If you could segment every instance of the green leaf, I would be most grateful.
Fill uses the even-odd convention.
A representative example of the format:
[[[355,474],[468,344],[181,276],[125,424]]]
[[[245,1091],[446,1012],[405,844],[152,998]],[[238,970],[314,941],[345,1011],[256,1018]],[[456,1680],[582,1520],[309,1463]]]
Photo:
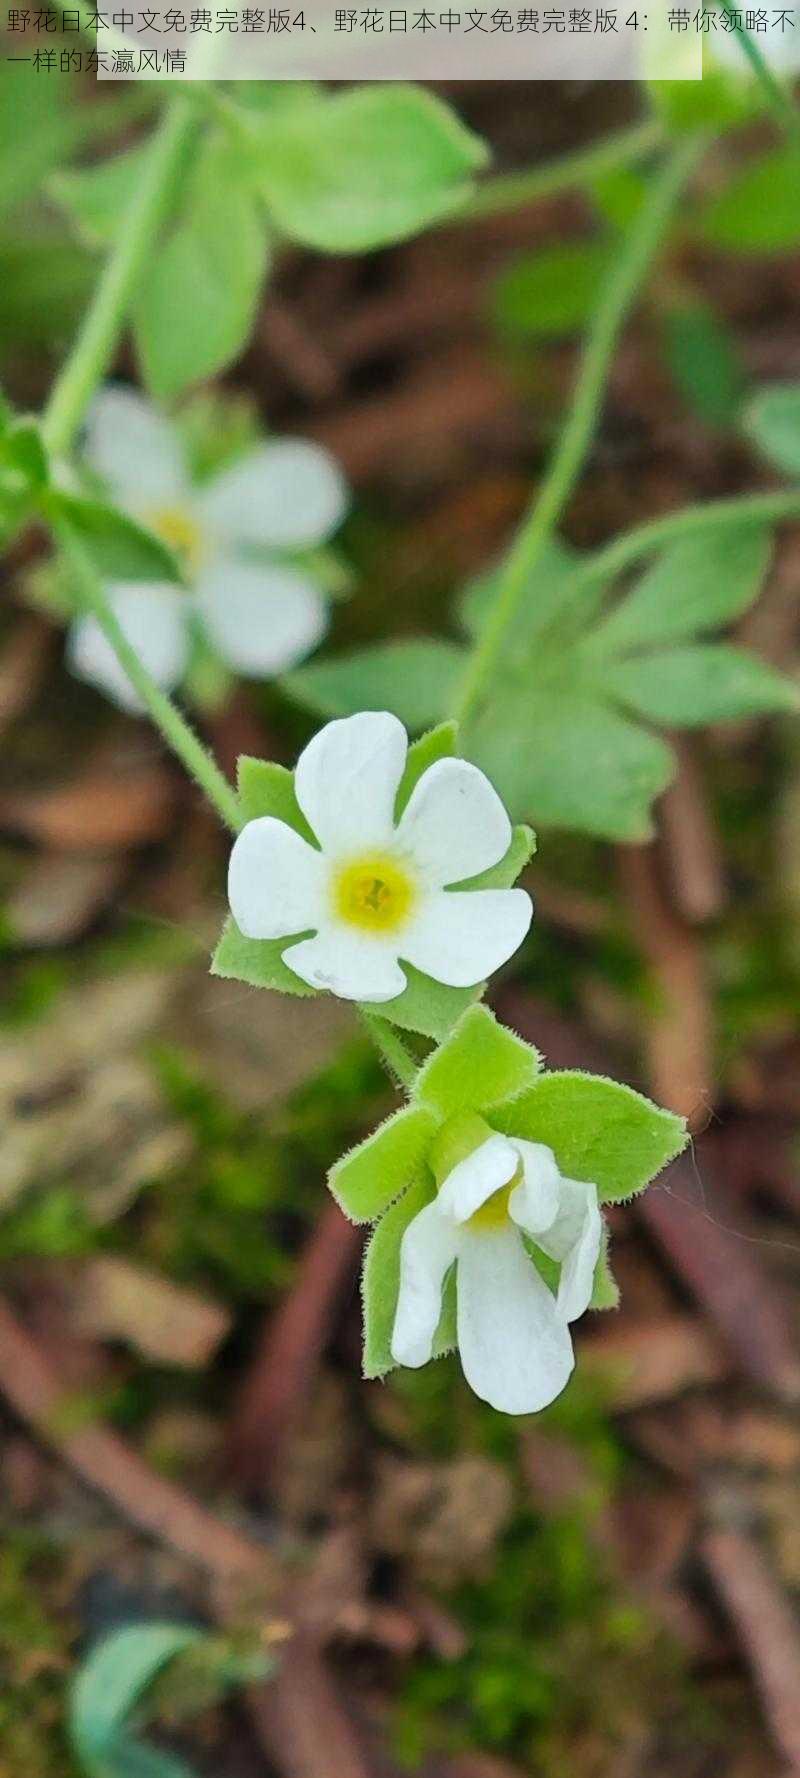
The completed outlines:
[[[245,180],[239,148],[221,136],[210,138],[196,167],[187,213],[151,260],[149,272],[135,306],[134,328],[138,351],[149,388],[161,400],[171,399],[202,379],[216,374],[241,353],[250,337],[266,267],[267,228],[259,202]]]
[[[539,1067],[539,1058],[533,1049],[508,1029],[498,1024],[492,1013],[484,1006],[475,1006],[466,1012],[448,1038],[425,1062],[415,1084],[414,1097],[443,1117],[449,1117],[460,1111],[484,1111],[517,1095],[532,1084]]]
[[[747,652],[722,644],[699,644],[662,650],[655,653],[610,663],[605,670],[607,690],[624,704],[648,720],[669,725],[693,726],[779,711],[800,710],[800,687]]]
[[[399,819],[410,798],[414,787],[428,767],[441,758],[455,755],[457,751],[458,726],[454,721],[447,721],[433,728],[410,745],[408,752],[405,769],[399,786],[395,804],[395,818]]]
[[[652,831],[650,811],[653,799],[665,788],[674,771],[674,757],[663,742],[617,714],[597,689],[576,684],[498,688],[496,696],[468,732],[468,755],[487,773],[512,815],[527,814],[539,824],[623,840],[644,840]]]
[[[291,826],[311,844],[316,845],[316,839],[302,812],[295,793],[293,772],[278,764],[242,754],[237,764],[237,788],[245,822],[264,816],[271,816]]]
[[[785,252],[795,248],[800,240],[800,205],[797,198],[800,185],[800,150],[794,143],[787,143],[752,162],[728,183],[722,193],[708,202],[699,215],[699,227],[704,237],[714,245],[742,252]]]
[[[403,968],[408,984],[406,990],[394,1000],[380,1004],[380,1017],[404,1029],[411,1030],[439,1042],[446,1036],[466,1009],[482,996],[487,984],[483,981],[471,988],[453,988],[437,982],[404,962]]]
[[[377,1225],[366,1250],[362,1278],[364,1333],[363,1371],[366,1378],[380,1377],[396,1366],[390,1348],[399,1291],[401,1242],[406,1229],[416,1214],[434,1199],[435,1190],[430,1174],[420,1173],[403,1196],[389,1209]]]
[[[112,245],[125,223],[131,200],[141,180],[150,152],[150,143],[145,143],[92,165],[55,172],[48,182],[48,195],[69,216],[79,240],[90,249]]]
[[[594,308],[598,288],[607,270],[613,252],[607,240],[587,240],[562,244],[519,259],[497,279],[493,294],[493,313],[497,325],[516,336],[550,338],[574,332],[584,325]]]
[[[118,509],[102,502],[50,489],[44,510],[52,520],[66,522],[76,532],[103,578],[109,580],[166,581],[182,585],[183,575],[176,559],[162,540]]]
[[[656,114],[662,116],[670,131],[678,134],[713,131],[722,132],[740,124],[756,112],[763,103],[758,83],[735,77],[719,68],[707,64],[704,59],[702,79],[664,80],[657,77],[647,82],[648,100]]]
[[[462,885],[452,885],[456,889],[461,887],[472,889],[505,888],[513,885],[536,851],[536,840],[532,829],[524,824],[518,824],[512,831],[512,838],[507,852],[499,862],[468,880]]]
[[[70,1735],[75,1751],[89,1778],[148,1778],[190,1778],[189,1769],[183,1762],[132,1740],[124,1732],[128,1720],[145,1691],[164,1666],[178,1654],[200,1642],[200,1632],[186,1624],[154,1623],[135,1624],[113,1632],[93,1648],[73,1684],[69,1716]]]
[[[610,1266],[608,1255],[609,1238],[608,1229],[604,1222],[601,1249],[595,1270],[592,1293],[589,1305],[592,1310],[610,1310],[618,1307],[620,1299],[620,1290]]]
[[[277,225],[284,233],[310,247],[333,253],[358,253],[409,237],[460,208],[472,191],[472,176],[488,159],[484,144],[465,127],[446,104],[418,86],[388,83],[354,88],[285,115],[265,119],[263,135],[254,154],[253,169]]]
[[[602,216],[620,230],[626,230],[647,198],[647,181],[634,168],[621,166],[610,169],[593,180],[590,188],[593,199]]]
[[[726,428],[734,424],[740,406],[744,385],[744,377],[733,337],[707,303],[697,302],[669,311],[662,322],[665,355],[677,387],[689,406],[703,422],[713,427]]]
[[[313,996],[317,991],[289,969],[282,959],[282,953],[292,941],[286,937],[274,940],[256,940],[245,938],[230,916],[225,924],[210,965],[211,973],[222,978],[239,980],[251,985],[303,997]]]
[[[307,665],[284,676],[281,683],[286,692],[304,706],[326,717],[344,717],[361,710],[381,709],[393,712],[412,733],[436,722],[447,708],[464,658],[462,649],[444,640],[433,638],[383,643],[354,650]]]
[[[613,608],[591,641],[604,655],[663,644],[720,628],[738,617],[755,600],[767,572],[772,549],[772,535],[766,527],[734,527],[680,540],[662,552],[630,593]]]
[[[516,621],[505,640],[500,658],[510,673],[519,679],[532,672],[540,675],[542,664],[558,650],[563,651],[574,636],[583,634],[604,599],[603,584],[580,585],[581,556],[560,538],[555,536],[544,548],[523,597]],[[458,619],[474,641],[480,637],[497,595],[498,577],[496,573],[482,576],[468,584],[457,604]]]
[[[772,464],[794,476],[800,474],[800,383],[786,383],[767,386],[756,393],[746,407],[743,418],[743,427],[747,436]]]
[[[425,1158],[438,1121],[431,1110],[421,1106],[407,1106],[388,1119],[367,1139],[340,1159],[328,1174],[328,1185],[346,1215],[356,1222],[372,1221],[381,1216],[410,1184]]]
[[[625,1084],[575,1071],[543,1073],[533,1087],[514,1103],[493,1114],[492,1123],[505,1133],[549,1145],[564,1176],[595,1183],[602,1202],[619,1202],[642,1190],[687,1144],[685,1120],[658,1107]]]

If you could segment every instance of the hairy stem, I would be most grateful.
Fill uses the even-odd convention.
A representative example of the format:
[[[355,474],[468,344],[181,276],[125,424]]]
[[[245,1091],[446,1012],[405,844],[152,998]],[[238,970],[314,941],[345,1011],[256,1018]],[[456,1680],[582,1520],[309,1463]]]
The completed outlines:
[[[81,608],[95,618],[115,653],[120,664],[165,741],[212,804],[226,826],[237,833],[243,823],[236,794],[214,761],[170,699],[157,685],[128,641],[108,601],[105,589],[81,541],[69,526],[62,523],[57,530],[57,536],[72,577],[72,588]]]
[[[577,480],[598,420],[606,382],[621,327],[650,265],[684,185],[699,156],[700,141],[692,137],[677,147],[652,183],[612,266],[588,334],[571,407],[541,486],[518,533],[501,574],[496,599],[481,636],[470,657],[452,713],[462,723],[472,714],[493,672],[504,638],[514,619],[533,570]]]
[[[406,1089],[413,1085],[418,1069],[415,1061],[392,1025],[369,1007],[360,1004],[358,1009],[365,1027],[389,1072]]]
[[[576,150],[542,165],[485,179],[465,205],[451,220],[451,224],[470,223],[479,218],[502,214],[529,203],[541,200],[570,187],[586,185],[603,174],[618,167],[629,165],[643,158],[658,146],[664,134],[658,120],[648,120],[606,137],[588,147]]]
[[[75,344],[55,383],[43,417],[43,430],[46,443],[54,454],[68,453],[91,397],[108,368],[142,268],[168,204],[172,180],[196,123],[192,107],[182,96],[170,102],[153,137],[139,188],[101,275]]]

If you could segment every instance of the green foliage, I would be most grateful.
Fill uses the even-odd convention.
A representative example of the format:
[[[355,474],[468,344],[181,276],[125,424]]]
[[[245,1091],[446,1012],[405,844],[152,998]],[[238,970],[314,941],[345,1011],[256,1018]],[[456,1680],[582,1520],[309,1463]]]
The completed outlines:
[[[423,1065],[414,1086],[414,1097],[444,1118],[466,1110],[482,1113],[520,1093],[533,1082],[540,1064],[536,1052],[513,1033],[497,1023],[492,1013],[483,1005],[467,1011],[447,1039]]]
[[[455,755],[457,751],[458,728],[455,722],[445,721],[425,733],[410,745],[403,774],[397,794],[395,814],[399,820],[417,783],[427,769],[439,759]]]
[[[279,230],[311,248],[334,253],[360,253],[404,238],[456,211],[469,197],[474,173],[487,162],[487,150],[447,105],[420,87],[388,83],[351,89],[264,119],[263,130],[253,143],[251,168]]]
[[[595,643],[604,656],[659,646],[713,631],[738,618],[756,598],[768,568],[772,547],[771,533],[764,527],[741,529],[733,526],[704,536],[690,537],[668,546],[642,575],[628,596],[615,605],[596,632]]]
[[[608,240],[586,240],[560,244],[517,259],[496,281],[493,296],[494,319],[499,327],[514,336],[549,338],[574,332],[585,324],[593,310],[598,286],[605,275],[612,256]]]
[[[602,1202],[621,1202],[643,1189],[687,1144],[685,1120],[662,1109],[626,1085],[575,1071],[561,1071],[542,1074],[530,1091],[492,1114],[492,1123],[509,1135],[545,1144],[552,1149],[563,1176],[596,1183]]]
[[[247,163],[236,146],[220,133],[212,135],[203,145],[193,171],[187,200],[175,227],[153,259],[136,305],[134,323],[137,346],[147,384],[157,399],[171,399],[190,386],[222,369],[242,352],[252,328],[266,267],[267,231],[263,207],[247,177]]]
[[[132,1738],[127,1721],[155,1677],[166,1663],[198,1641],[200,1633],[188,1625],[155,1622],[130,1625],[109,1635],[92,1650],[77,1676],[72,1690],[69,1725],[72,1744],[88,1778],[191,1778],[190,1767],[174,1756],[161,1753]]]
[[[362,1276],[362,1290],[364,1333],[363,1370],[367,1379],[381,1376],[394,1367],[395,1362],[391,1354],[391,1340],[399,1291],[400,1267],[400,1248],[405,1230],[416,1215],[434,1196],[434,1183],[429,1173],[420,1172],[404,1194],[387,1211],[375,1228],[366,1251]]]
[[[51,522],[68,524],[90,556],[97,571],[105,579],[181,582],[182,574],[176,557],[160,538],[117,508],[100,501],[51,489],[44,504],[45,515]]]
[[[744,431],[754,444],[773,465],[793,476],[800,475],[800,383],[785,383],[770,385],[758,391],[748,403],[743,416]]]
[[[337,1162],[328,1175],[329,1188],[345,1213],[355,1222],[372,1221],[381,1216],[409,1185],[425,1158],[436,1126],[435,1114],[423,1106],[412,1105],[404,1108],[388,1119],[369,1137]]]
[[[665,356],[678,389],[690,407],[705,424],[717,428],[727,428],[734,424],[742,398],[744,378],[735,343],[729,331],[707,303],[697,301],[683,304],[667,313],[662,326]]]
[[[698,226],[703,237],[714,245],[734,251],[758,253],[791,251],[800,241],[800,208],[797,197],[800,180],[800,151],[794,142],[787,142],[752,161],[728,183],[722,192],[708,201],[699,213]]]
[[[80,241],[89,249],[106,248],[114,242],[125,223],[126,213],[140,181],[147,161],[148,147],[146,143],[112,156],[106,160],[54,172],[48,183],[48,196],[67,214]]]
[[[453,644],[437,638],[425,640],[396,641],[364,647],[306,665],[285,676],[281,683],[288,694],[307,708],[326,718],[344,716],[356,710],[390,708],[412,733],[428,727],[449,706],[461,663],[461,651]]]
[[[790,680],[744,651],[723,644],[705,644],[667,649],[609,664],[606,685],[631,711],[657,723],[688,727],[780,711],[800,710],[800,690]]]

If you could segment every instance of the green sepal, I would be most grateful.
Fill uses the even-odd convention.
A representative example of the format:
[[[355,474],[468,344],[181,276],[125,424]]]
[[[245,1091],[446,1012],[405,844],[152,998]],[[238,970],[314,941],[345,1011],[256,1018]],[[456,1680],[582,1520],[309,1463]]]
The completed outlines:
[[[399,1292],[400,1272],[400,1250],[403,1236],[411,1221],[434,1198],[435,1190],[431,1175],[421,1171],[403,1196],[394,1203],[376,1226],[366,1251],[362,1276],[362,1292],[364,1331],[363,1372],[366,1378],[380,1377],[397,1367],[390,1348]],[[432,1348],[432,1357],[438,1357],[455,1347],[455,1267],[452,1267],[445,1281],[442,1294],[442,1309]]]
[[[439,759],[455,755],[457,750],[458,725],[453,721],[446,721],[427,731],[409,746],[405,768],[399,786],[395,803],[395,818],[399,820],[417,783],[426,770]]]
[[[608,1254],[609,1234],[607,1226],[604,1222],[603,1227],[601,1248],[595,1269],[592,1293],[589,1305],[590,1309],[600,1311],[613,1310],[619,1306],[620,1290],[610,1266]]]
[[[542,1074],[534,1086],[507,1107],[500,1107],[491,1121],[504,1133],[550,1146],[563,1176],[595,1183],[601,1202],[621,1202],[641,1190],[687,1145],[686,1120],[658,1107],[627,1085],[574,1070]]]
[[[312,845],[317,846],[315,837],[302,812],[295,793],[293,773],[279,764],[243,754],[238,760],[237,773],[237,787],[245,823],[264,816],[271,816],[292,827]]]
[[[484,1111],[518,1095],[533,1084],[540,1066],[537,1052],[513,1033],[500,1025],[487,1007],[478,1004],[467,1010],[444,1043],[428,1058],[420,1072],[414,1090],[414,1097],[431,1107],[443,1118],[465,1110]]]
[[[303,997],[312,997],[318,992],[283,963],[281,951],[304,935],[296,934],[296,939],[256,940],[246,938],[240,931],[232,917],[228,917],[211,961],[210,973],[226,979],[240,980],[251,985]]]
[[[384,1213],[409,1185],[426,1157],[436,1126],[435,1114],[423,1106],[407,1106],[386,1120],[367,1139],[344,1155],[333,1167],[328,1176],[328,1184],[333,1195],[346,1215],[355,1222],[373,1221]]]

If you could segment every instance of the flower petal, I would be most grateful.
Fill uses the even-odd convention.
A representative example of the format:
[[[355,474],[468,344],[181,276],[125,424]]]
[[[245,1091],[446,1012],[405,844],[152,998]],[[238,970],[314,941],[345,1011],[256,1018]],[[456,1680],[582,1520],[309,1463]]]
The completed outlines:
[[[483,772],[462,758],[448,757],[436,761],[420,778],[398,825],[398,842],[409,851],[428,882],[435,887],[461,882],[496,864],[506,854],[512,838],[511,823],[501,800]]]
[[[536,1242],[546,1254],[562,1263],[557,1305],[567,1321],[574,1320],[584,1312],[591,1300],[594,1273],[602,1242],[602,1218],[598,1207],[597,1190],[593,1184],[561,1178],[558,1213],[550,1228],[536,1233]]]
[[[549,1289],[525,1251],[520,1236],[511,1225],[496,1231],[463,1230],[459,1238],[457,1268],[457,1315],[459,1352],[466,1379],[477,1395],[501,1412],[516,1414],[536,1412],[548,1405],[564,1388],[575,1362],[568,1328]]]
[[[331,722],[321,729],[301,754],[295,771],[295,791],[301,808],[324,850],[338,857],[363,847],[387,845],[392,838],[394,802],[405,765],[408,738],[402,724],[389,712],[367,712]]]
[[[380,1003],[394,999],[405,990],[406,978],[398,964],[394,947],[390,943],[331,923],[319,931],[316,937],[305,940],[283,952],[283,962],[313,987],[330,992],[344,999],[363,1002]]]
[[[503,890],[435,891],[426,899],[400,945],[402,956],[425,973],[450,986],[463,987],[475,985],[505,962],[519,947],[529,927],[533,911],[530,897],[521,889]]]
[[[523,1179],[512,1193],[509,1202],[509,1212],[513,1220],[528,1233],[535,1235],[552,1225],[558,1213],[561,1178],[553,1151],[545,1145],[514,1138],[509,1138],[523,1165]]]
[[[509,1182],[518,1166],[518,1157],[513,1144],[500,1134],[494,1134],[456,1165],[443,1182],[438,1195],[439,1212],[450,1216],[458,1223],[464,1222],[498,1190]]]
[[[261,817],[248,822],[235,841],[230,858],[228,877],[228,896],[234,919],[241,932],[250,939],[274,939],[317,928],[322,917],[324,902],[324,868],[320,854],[288,825],[272,817]]]
[[[133,391],[121,385],[110,385],[96,395],[87,416],[83,455],[93,469],[105,480],[122,506],[140,511],[153,506],[162,507],[187,497],[188,479],[177,435],[167,421],[148,403]]]
[[[307,440],[289,438],[263,443],[212,481],[197,502],[205,522],[221,537],[252,545],[296,549],[322,543],[340,524],[347,506],[347,486],[338,464],[329,451]]]
[[[189,647],[187,601],[169,583],[115,583],[108,590],[108,602],[127,639],[152,677],[162,689],[168,690],[179,682],[185,670]],[[145,708],[95,617],[86,615],[71,625],[67,648],[67,661],[72,671],[79,677],[97,686],[123,709],[138,714]]]
[[[209,638],[222,658],[234,670],[256,678],[271,678],[293,667],[316,647],[328,627],[328,607],[324,596],[308,577],[290,566],[276,563],[257,567],[220,555],[199,577],[195,595]]]
[[[399,1293],[391,1345],[392,1356],[400,1364],[415,1368],[424,1364],[431,1358],[433,1341],[440,1318],[444,1280],[457,1251],[453,1227],[441,1216],[438,1202],[434,1201],[419,1212],[405,1230],[401,1244]]]

